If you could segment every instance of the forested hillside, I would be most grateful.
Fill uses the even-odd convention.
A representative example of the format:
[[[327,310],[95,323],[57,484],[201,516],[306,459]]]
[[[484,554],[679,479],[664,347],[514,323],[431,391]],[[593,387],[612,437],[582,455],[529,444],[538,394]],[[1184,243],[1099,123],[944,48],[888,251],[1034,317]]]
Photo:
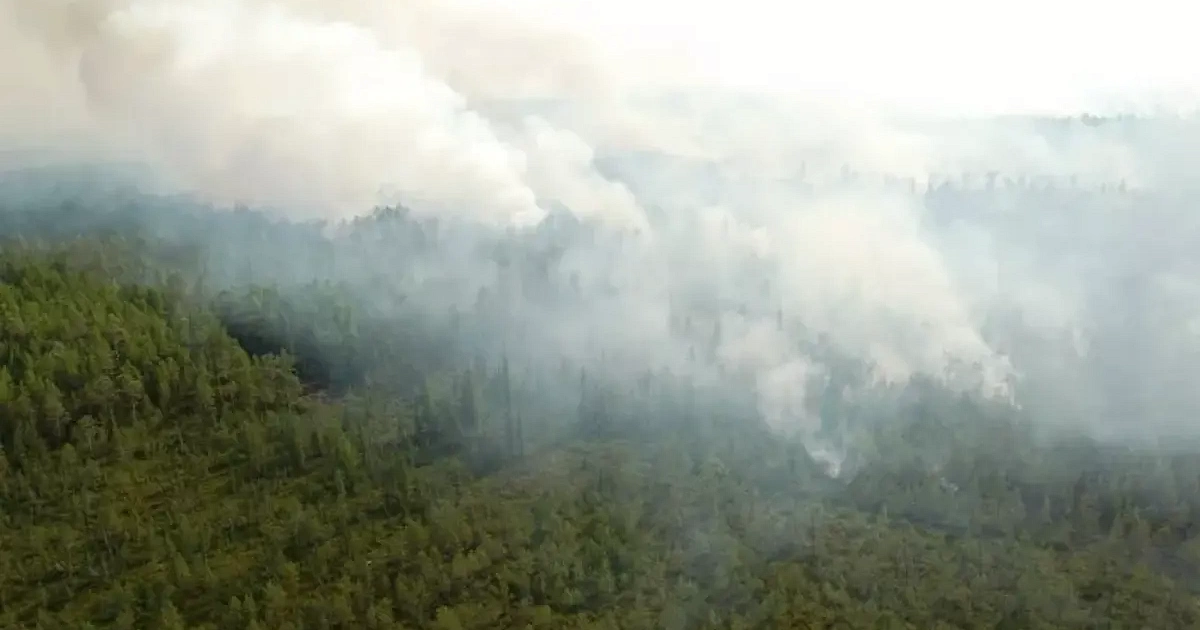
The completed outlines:
[[[798,441],[783,439],[763,422],[752,403],[667,370],[628,374],[604,367],[609,358],[544,357],[489,325],[499,298],[472,285],[474,308],[433,299],[436,279],[419,261],[440,229],[392,209],[331,234],[322,228],[274,221],[254,212],[212,213],[169,202],[99,196],[50,207],[17,200],[0,217],[0,628],[147,628],[729,629],[744,628],[1012,629],[1200,628],[1200,450],[1121,447],[1080,434],[1035,432],[1037,419],[921,381],[852,402],[828,396],[819,412],[832,441],[856,439],[856,458],[836,477]],[[550,301],[560,291],[543,269],[553,247],[524,245],[533,253],[493,252],[527,277],[525,299]],[[372,240],[385,243],[372,266],[352,257]],[[722,331],[697,324],[695,355]],[[838,379],[854,381],[857,367],[846,361]],[[568,224],[551,243],[580,238]],[[377,279],[406,276],[406,286]]]

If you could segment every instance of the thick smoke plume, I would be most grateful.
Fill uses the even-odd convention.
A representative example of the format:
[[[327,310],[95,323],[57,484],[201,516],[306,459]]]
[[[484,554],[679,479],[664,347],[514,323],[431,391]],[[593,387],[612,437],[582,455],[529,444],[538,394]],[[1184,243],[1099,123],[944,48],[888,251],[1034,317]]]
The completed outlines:
[[[295,218],[340,221],[391,203],[446,222],[441,249],[421,266],[389,270],[385,257],[364,257],[354,273],[454,288],[428,294],[428,310],[493,308],[504,323],[503,346],[537,348],[547,357],[601,358],[614,373],[664,369],[713,383],[746,382],[763,417],[775,429],[812,437],[821,426],[818,391],[897,387],[921,376],[967,392],[1037,407],[1054,420],[1094,423],[1130,412],[1175,428],[1200,401],[1159,396],[1145,370],[1188,369],[1197,344],[1191,316],[1200,288],[1185,272],[1196,255],[1181,245],[1193,224],[1176,192],[1186,190],[1182,162],[1198,157],[1197,127],[1186,119],[1106,124],[973,117],[949,85],[978,84],[996,64],[933,82],[881,83],[900,69],[876,58],[874,93],[838,89],[870,65],[831,48],[773,52],[767,44],[806,37],[753,29],[782,18],[725,15],[653,2],[584,9],[577,3],[425,0],[389,4],[362,0],[8,0],[0,11],[0,140],[20,151],[4,159],[8,167],[34,159],[130,160],[151,165],[163,186],[221,205],[263,206]],[[480,248],[507,233],[537,252],[542,282],[572,287],[571,299],[540,299],[511,258]],[[1094,96],[1082,87],[1070,94],[1023,91],[1043,109],[1075,108]],[[834,355],[864,360],[870,370],[852,387],[837,379]],[[830,11],[808,17],[809,42],[819,42],[820,21],[846,22]],[[713,39],[645,27],[683,20]],[[1144,313],[1154,302],[1159,321],[1116,319],[1114,308]],[[914,94],[947,107],[937,115],[914,115]],[[1140,106],[1147,101],[1124,85],[1090,86],[1121,93]],[[812,70],[807,85],[781,57]],[[1118,379],[1134,397],[1104,391]],[[1153,334],[1142,343],[1118,337]]]

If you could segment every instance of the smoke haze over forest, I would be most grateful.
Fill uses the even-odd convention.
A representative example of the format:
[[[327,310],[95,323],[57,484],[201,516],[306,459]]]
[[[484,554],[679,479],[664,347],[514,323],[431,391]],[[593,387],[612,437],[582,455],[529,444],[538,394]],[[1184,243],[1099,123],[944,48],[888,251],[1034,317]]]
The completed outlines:
[[[1186,382],[1200,365],[1200,300],[1193,164],[1200,160],[1200,126],[1190,114],[1199,81],[1180,20],[1088,11],[1061,2],[1032,17],[1011,4],[972,17],[952,3],[784,10],[758,1],[720,9],[665,2],[558,3],[421,0],[402,4],[349,1],[10,0],[0,10],[0,127],[8,200],[52,202],[63,187],[37,192],[14,173],[31,164],[144,165],[143,191],[186,194],[197,202],[264,209],[295,221],[343,222],[392,204],[404,207],[416,221],[439,220],[435,247],[417,249],[361,227],[325,230],[336,264],[305,257],[321,250],[282,240],[231,248],[236,238],[206,244],[230,284],[323,277],[352,283],[376,307],[389,289],[432,322],[459,310],[478,315],[474,353],[516,355],[548,372],[567,359],[622,383],[646,371],[666,371],[748,397],[773,429],[803,436],[814,450],[853,442],[822,427],[822,400],[889,396],[917,378],[1017,409],[1041,426],[1070,426],[1121,439],[1194,434],[1200,396]],[[238,277],[236,270],[254,260],[279,260],[277,277]],[[1074,115],[1136,113],[1099,122]],[[168,216],[146,223],[170,234]]]
[[[1006,2],[687,3],[673,0],[0,0],[0,628],[599,630],[1200,628],[1200,177],[1200,43],[1185,5],[1156,0],[1118,7],[1068,0]]]

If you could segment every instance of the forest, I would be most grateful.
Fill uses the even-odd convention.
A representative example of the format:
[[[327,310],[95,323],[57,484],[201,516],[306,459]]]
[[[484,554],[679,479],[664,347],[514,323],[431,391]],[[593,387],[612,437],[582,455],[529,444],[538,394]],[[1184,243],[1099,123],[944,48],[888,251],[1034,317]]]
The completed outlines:
[[[752,387],[714,358],[732,331],[695,295],[674,301],[670,324],[684,363],[641,366],[618,345],[567,344],[553,324],[617,291],[562,254],[577,242],[601,249],[605,237],[562,217],[533,235],[463,236],[463,228],[390,208],[335,226],[291,222],[257,210],[218,212],[183,199],[140,194],[82,174],[4,175],[0,192],[0,628],[59,629],[705,629],[1179,629],[1200,627],[1200,447],[1103,440],[1075,427],[1047,432],[1032,407],[1025,411],[918,376],[901,385],[868,386],[865,365],[768,303],[747,297],[737,308],[761,314],[831,368],[830,379],[813,398],[820,441],[845,455],[831,459],[799,436],[782,436],[763,416]],[[1000,191],[942,189],[925,194],[932,211],[1008,204]],[[1130,194],[1114,186],[1104,191],[1023,188],[1013,194],[1072,198],[1080,204],[1129,204]],[[596,323],[593,334],[621,336],[638,321]],[[481,261],[504,272],[483,283],[464,260]]]

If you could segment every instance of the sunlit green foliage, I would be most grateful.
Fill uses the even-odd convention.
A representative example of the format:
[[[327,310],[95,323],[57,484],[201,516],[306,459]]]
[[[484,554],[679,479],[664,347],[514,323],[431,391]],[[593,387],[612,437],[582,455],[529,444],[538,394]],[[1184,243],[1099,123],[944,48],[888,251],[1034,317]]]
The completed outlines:
[[[888,415],[893,421],[862,426],[873,453],[848,481],[826,480],[800,448],[727,409],[697,403],[665,377],[646,377],[642,391],[621,397],[574,369],[561,375],[572,400],[548,403],[509,361],[464,360],[351,303],[336,285],[306,285],[304,301],[289,287],[212,290],[179,249],[133,239],[88,238],[46,247],[3,245],[0,270],[0,628],[591,628],[904,628],[1190,628],[1200,626],[1200,457],[1037,440],[1024,425],[955,396],[930,390],[903,405],[828,412],[840,416]]]

